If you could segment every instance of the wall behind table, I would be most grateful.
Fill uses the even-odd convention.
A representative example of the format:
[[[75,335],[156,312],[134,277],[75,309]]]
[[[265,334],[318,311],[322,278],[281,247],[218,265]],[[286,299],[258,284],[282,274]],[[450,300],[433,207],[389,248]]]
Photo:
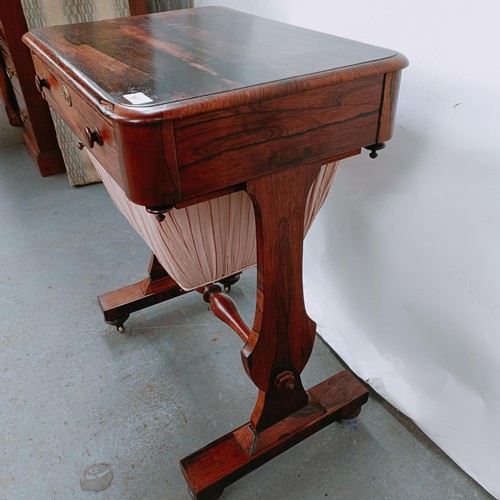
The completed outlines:
[[[414,421],[465,470],[493,494],[500,498],[500,384],[500,198],[499,123],[500,107],[498,58],[500,5],[496,0],[399,2],[395,0],[341,2],[330,0],[229,0],[221,1],[197,0],[196,6],[223,5],[298,25],[399,50],[411,60],[403,75],[395,137],[375,162],[364,155],[342,163],[330,197],[307,238],[305,256],[305,288],[309,313],[318,323],[320,333],[361,377]]]

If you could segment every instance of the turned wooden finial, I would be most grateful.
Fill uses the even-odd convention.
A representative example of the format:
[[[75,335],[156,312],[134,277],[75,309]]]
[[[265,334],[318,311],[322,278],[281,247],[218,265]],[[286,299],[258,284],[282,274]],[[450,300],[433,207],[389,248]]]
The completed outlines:
[[[385,148],[385,143],[377,143],[369,146],[367,146],[364,148],[372,152],[369,153],[370,158],[374,159],[378,157],[378,151],[379,151]]]
[[[201,291],[204,301],[210,304],[210,308],[214,314],[236,332],[245,343],[247,341],[250,334],[250,330],[243,320],[233,299],[223,292],[221,287],[215,284],[211,284],[205,286]]]

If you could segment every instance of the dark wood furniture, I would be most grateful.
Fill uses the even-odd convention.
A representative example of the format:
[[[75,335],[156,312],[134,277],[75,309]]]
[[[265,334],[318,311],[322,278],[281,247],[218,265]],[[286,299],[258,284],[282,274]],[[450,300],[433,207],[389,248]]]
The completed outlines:
[[[23,137],[30,153],[37,165],[42,176],[46,176],[65,171],[65,165],[57,142],[56,135],[49,109],[47,105],[40,96],[33,84],[35,72],[29,50],[22,42],[22,35],[28,31],[20,0],[0,1],[0,96],[4,103],[10,124],[23,127]]]
[[[129,0],[130,15],[138,15],[156,12],[168,11],[192,7],[193,5],[193,0]]]
[[[300,377],[312,351],[316,327],[305,311],[302,286],[302,250],[305,205],[309,188],[322,164],[357,154],[366,146],[375,153],[392,134],[401,71],[407,64],[406,58],[397,52],[299,28],[223,8],[212,7],[186,10],[89,24],[36,30],[24,38],[33,53],[39,89],[126,193],[129,199],[161,217],[166,211],[243,188],[251,197],[256,214],[258,283],[256,315],[251,329],[240,319],[232,302],[215,286],[204,287],[203,294],[219,317],[227,321],[245,342],[241,354],[245,370],[258,389],[257,403],[249,422],[181,461],[182,469],[194,498],[216,498],[224,487],[331,422],[356,415],[369,396],[364,386],[345,370],[306,392]],[[152,279],[165,280],[165,273],[156,272],[152,263]],[[156,294],[149,279],[143,289]]]

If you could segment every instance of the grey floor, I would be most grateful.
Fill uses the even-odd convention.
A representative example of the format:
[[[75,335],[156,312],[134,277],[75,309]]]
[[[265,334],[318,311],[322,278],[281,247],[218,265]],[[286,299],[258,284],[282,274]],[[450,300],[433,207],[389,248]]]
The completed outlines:
[[[0,149],[0,499],[189,499],[178,460],[248,420],[257,392],[244,373],[239,359],[240,340],[213,317],[196,292],[131,316],[124,336],[103,322],[95,296],[142,278],[149,258],[148,250],[117,213],[101,185],[71,189],[64,175],[42,179],[21,144]],[[224,490],[223,499],[369,499],[483,499],[492,498],[430,442],[409,421],[374,396],[356,421],[334,424]],[[342,369],[339,362],[319,339],[303,378],[309,387]],[[83,491],[80,482],[85,467],[100,463],[109,463],[114,477],[109,487],[100,493]],[[251,323],[255,291],[255,274],[249,271],[232,293],[245,318]]]

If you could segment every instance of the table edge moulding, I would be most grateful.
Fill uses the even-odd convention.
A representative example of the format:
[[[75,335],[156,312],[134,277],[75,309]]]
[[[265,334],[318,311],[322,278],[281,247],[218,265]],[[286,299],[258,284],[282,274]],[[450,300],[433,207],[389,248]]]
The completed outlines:
[[[393,133],[401,71],[409,62],[398,52],[300,28],[220,7],[205,7],[93,23],[36,29],[23,37],[32,53],[39,92],[77,135],[81,148],[87,148],[94,162],[132,205],[161,225],[170,212],[243,191],[248,196],[255,215],[257,282],[256,314],[251,328],[244,323],[233,300],[214,282],[187,287],[153,254],[147,279],[103,295],[99,299],[106,321],[123,330],[123,323],[132,312],[186,293],[190,287],[198,290],[215,314],[236,332],[244,343],[241,354],[244,369],[257,388],[257,402],[248,422],[180,461],[192,497],[199,499],[218,498],[225,487],[332,422],[356,416],[368,398],[368,389],[346,370],[306,391],[300,376],[309,359],[317,329],[305,310],[302,280],[302,250],[310,192],[323,166],[360,153],[366,147],[374,159]],[[238,280],[241,267],[230,274],[213,276],[227,291]]]

